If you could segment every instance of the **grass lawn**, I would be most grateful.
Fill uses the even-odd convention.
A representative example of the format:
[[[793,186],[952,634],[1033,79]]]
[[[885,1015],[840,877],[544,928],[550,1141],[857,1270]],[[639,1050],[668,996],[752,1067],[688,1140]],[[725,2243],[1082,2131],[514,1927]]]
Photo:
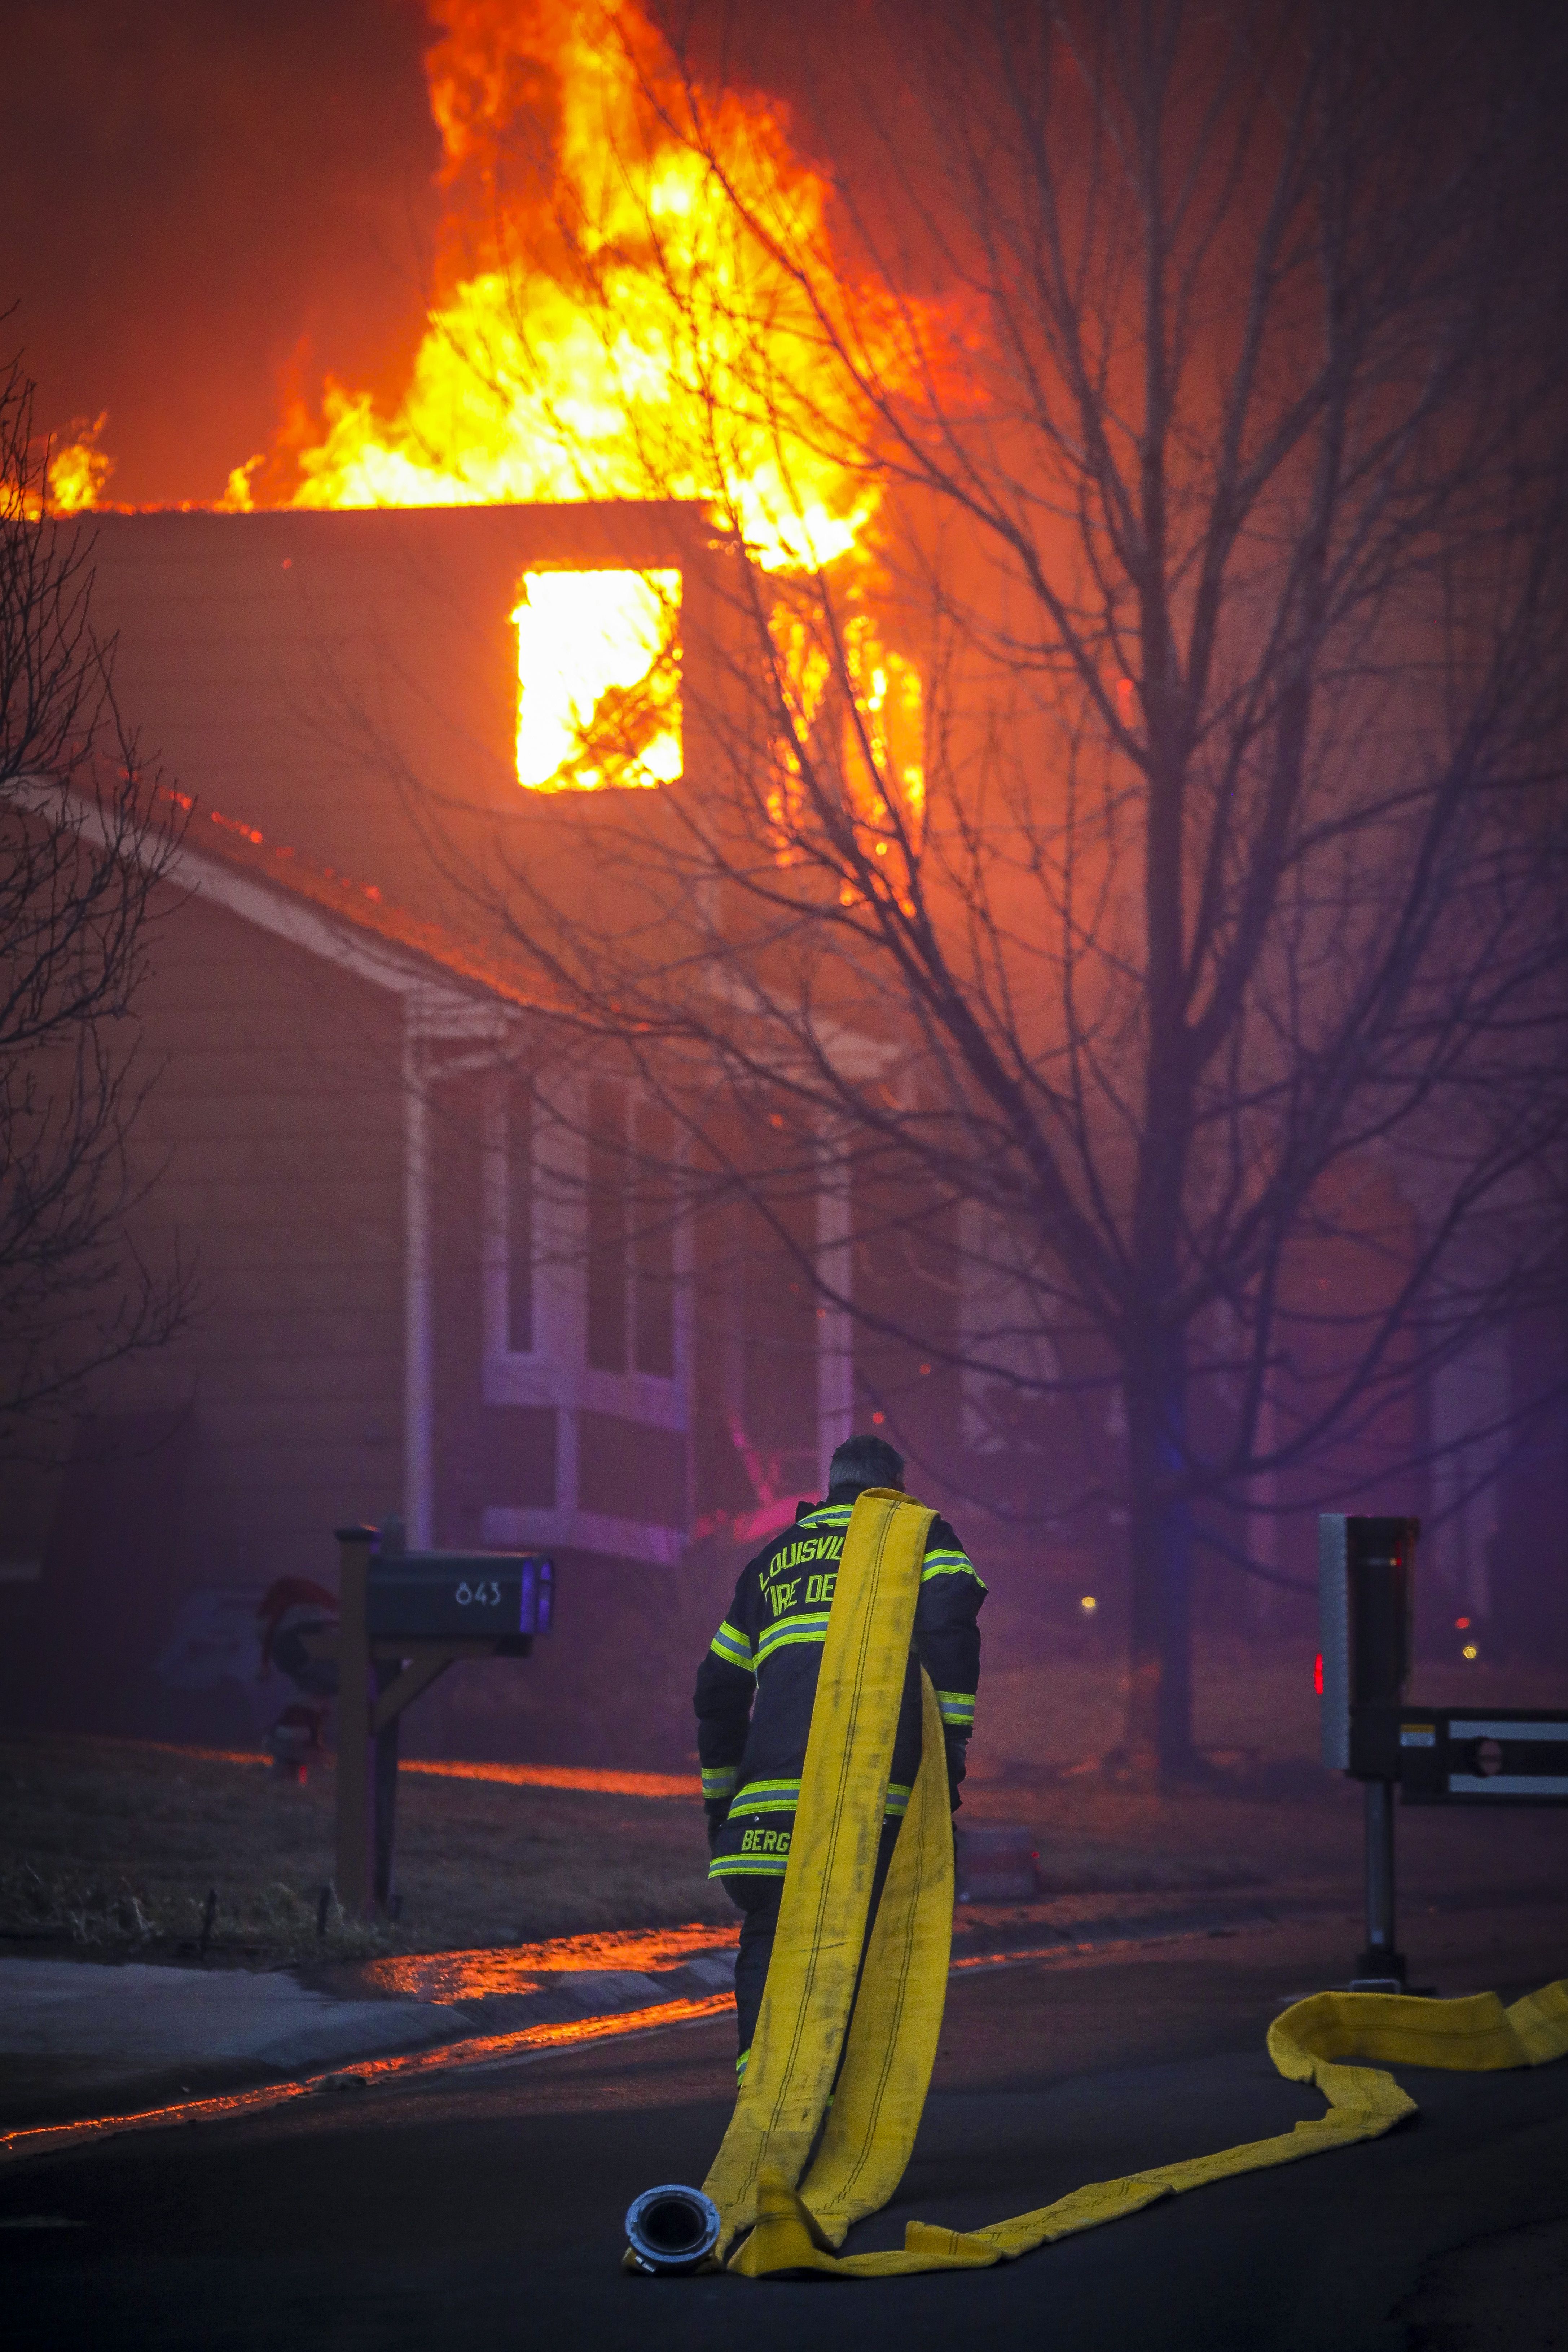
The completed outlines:
[[[404,1903],[398,1921],[367,1928],[329,1912],[325,1938],[317,1937],[319,1892],[332,1874],[333,1781],[330,1758],[301,1788],[270,1780],[264,1764],[115,1740],[0,1738],[0,1937],[16,1949],[62,1948],[160,1958],[196,1944],[209,1889],[218,1896],[209,1949],[214,1959],[252,1965],[509,1944],[587,1931],[735,1919],[727,1896],[708,1883],[702,1818],[697,1798],[505,1784],[404,1769],[400,1781],[396,1883]],[[1114,1658],[1083,1655],[1028,1665],[986,1665],[962,1821],[1021,1822],[1035,1831],[1046,1886],[1067,1895],[1223,1887],[1342,1886],[1352,1904],[1360,1892],[1360,1790],[1321,1769],[1310,1658],[1208,1644],[1197,1657],[1195,1707],[1199,1741],[1222,1765],[1212,1787],[1157,1797],[1108,1786],[1091,1766],[1120,1732],[1122,1672]],[[1561,1874],[1565,1817],[1558,1811],[1483,1816],[1443,1811],[1400,1814],[1401,1882],[1414,1902],[1459,1885],[1484,1889]],[[1416,1674],[1417,1691],[1432,1703],[1568,1706],[1563,1676],[1479,1666]]]
[[[326,1940],[317,1938],[319,1891],[332,1874],[334,1783],[330,1758],[303,1788],[272,1780],[265,1765],[121,1741],[42,1738],[0,1741],[0,1936],[60,1938],[86,1948],[140,1948],[147,1958],[198,1938],[208,1889],[218,1892],[211,1949],[217,1958],[277,1960],[517,1942],[587,1929],[735,1916],[726,1896],[708,1885],[702,1814],[695,1799],[647,1799],[433,1777],[406,1769],[400,1775],[396,1881],[404,1901],[401,1920],[382,1929],[351,1926],[330,1910]]]

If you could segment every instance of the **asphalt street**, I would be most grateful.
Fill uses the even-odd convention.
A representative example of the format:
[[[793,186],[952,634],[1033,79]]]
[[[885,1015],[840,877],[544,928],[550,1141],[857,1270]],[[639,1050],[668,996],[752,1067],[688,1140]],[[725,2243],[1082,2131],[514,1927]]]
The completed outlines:
[[[332,2092],[247,2119],[150,2132],[24,2161],[0,2173],[3,2336],[15,2352],[89,2345],[114,2352],[339,2347],[339,2352],[567,2345],[668,2352],[742,2343],[752,2352],[889,2342],[914,2352],[954,2344],[1264,2352],[1547,2352],[1568,2342],[1568,2065],[1485,2077],[1403,2072],[1421,2116],[1385,2140],[1203,2190],[985,2273],[869,2283],[631,2280],[617,2271],[626,2205],[658,2180],[701,2180],[729,2112],[733,2037],[722,2021],[546,2056],[492,2073]],[[1280,2130],[1321,2102],[1275,2075],[1263,2047],[1268,2021],[1292,1997],[1342,1977],[1356,1925],[1348,1914],[1114,1955],[1090,1954],[957,1977],[922,2135],[897,2205],[857,2234],[856,2244],[900,2244],[908,2217],[970,2227],[1049,2201],[1077,2186]],[[1568,1971],[1568,1906],[1524,1902],[1408,1920],[1409,1945],[1445,1995],[1493,1987],[1508,1997]]]

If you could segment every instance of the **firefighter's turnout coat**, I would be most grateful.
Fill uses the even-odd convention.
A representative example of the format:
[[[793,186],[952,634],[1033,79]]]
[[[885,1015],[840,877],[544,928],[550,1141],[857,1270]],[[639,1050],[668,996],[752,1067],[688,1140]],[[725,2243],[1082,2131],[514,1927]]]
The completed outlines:
[[[853,1503],[831,1500],[800,1507],[795,1523],[773,1539],[742,1571],[733,1601],[699,1670],[695,1700],[704,1798],[710,1823],[711,1874],[742,1895],[744,1883],[784,1877],[828,1616]],[[930,1529],[887,1798],[888,1817],[900,1816],[908,1804],[922,1746],[919,1667],[931,1675],[943,1722],[952,1801],[956,1805],[966,1741],[973,1728],[981,1644],[976,1617],[986,1591],[949,1523],[938,1517]]]

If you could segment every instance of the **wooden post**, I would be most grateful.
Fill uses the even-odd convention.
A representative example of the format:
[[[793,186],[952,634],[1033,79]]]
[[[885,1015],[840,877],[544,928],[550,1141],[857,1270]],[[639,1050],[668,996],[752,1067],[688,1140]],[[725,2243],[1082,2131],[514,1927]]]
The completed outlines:
[[[371,1717],[374,1743],[373,1799],[373,1851],[372,1895],[376,1913],[384,1915],[391,1910],[395,1827],[400,1717],[393,1712],[384,1723],[378,1723],[380,1699],[399,1675],[397,1661],[377,1662],[374,1670],[376,1701]]]
[[[367,1619],[368,1577],[375,1530],[362,1526],[337,1529],[340,1550],[340,1602],[337,1789],[336,1890],[339,1906],[350,1916],[362,1916],[369,1909],[373,1895],[373,1789],[371,1769],[372,1677]]]

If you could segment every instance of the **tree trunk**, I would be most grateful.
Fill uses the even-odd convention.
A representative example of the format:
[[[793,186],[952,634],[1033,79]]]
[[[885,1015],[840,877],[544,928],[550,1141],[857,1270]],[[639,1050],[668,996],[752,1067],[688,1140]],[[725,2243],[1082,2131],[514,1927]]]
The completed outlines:
[[[1154,1341],[1126,1374],[1125,1395],[1128,1425],[1131,1558],[1130,1685],[1122,1762],[1140,1780],[1168,1785],[1193,1777],[1196,1763],[1192,1727],[1191,1630],[1191,1513],[1184,1494],[1185,1360],[1181,1336],[1165,1334]]]

